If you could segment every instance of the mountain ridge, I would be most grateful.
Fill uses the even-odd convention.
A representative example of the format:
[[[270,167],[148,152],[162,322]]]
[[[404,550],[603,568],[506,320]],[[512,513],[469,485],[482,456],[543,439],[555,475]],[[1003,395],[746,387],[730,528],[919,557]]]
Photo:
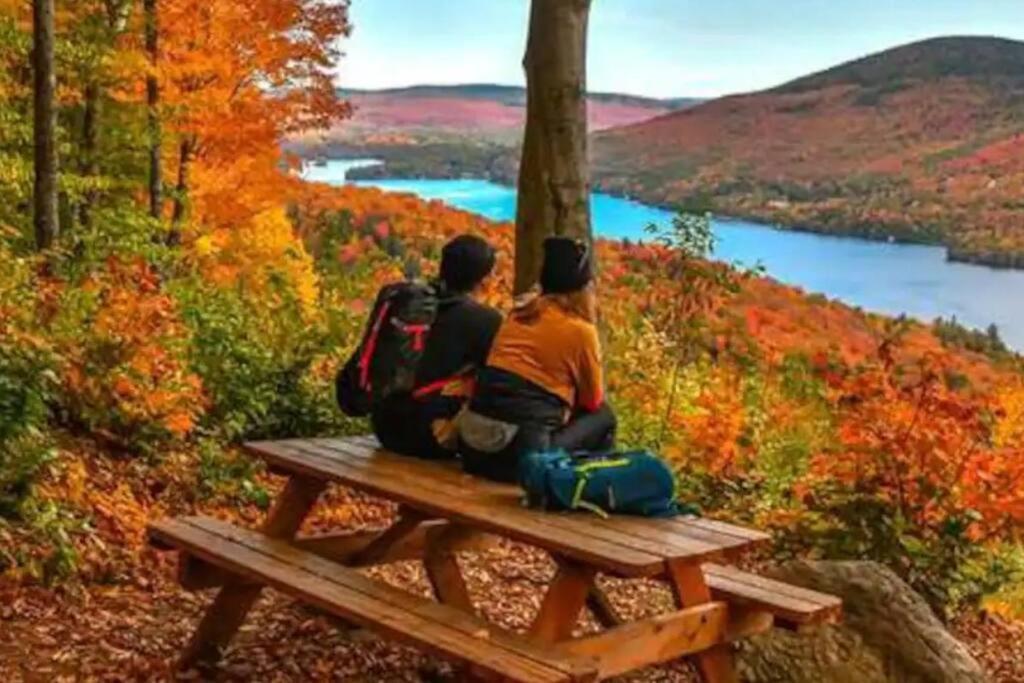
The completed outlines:
[[[517,105],[525,104],[526,90],[524,86],[481,82],[479,83],[439,84],[424,83],[406,86],[383,88],[358,88],[340,87],[336,89],[343,97],[373,95],[407,97],[438,97],[461,96],[476,99],[494,99]],[[592,101],[626,103],[641,106],[678,108],[705,101],[705,98],[683,97],[660,98],[621,92],[603,91],[588,92],[588,99]]]
[[[1014,267],[1024,267],[1024,170],[1024,43],[1001,38],[947,37],[911,43],[864,57],[761,91],[722,98],[593,134],[593,177],[598,188],[659,204],[699,204],[725,213],[823,232],[948,245],[953,258]]]

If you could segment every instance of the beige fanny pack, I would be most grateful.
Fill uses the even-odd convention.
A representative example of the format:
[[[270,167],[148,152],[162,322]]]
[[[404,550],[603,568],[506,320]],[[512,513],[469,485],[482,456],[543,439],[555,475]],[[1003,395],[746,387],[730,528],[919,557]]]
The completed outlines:
[[[460,417],[458,425],[460,438],[467,445],[475,450],[485,453],[496,453],[501,451],[511,443],[519,431],[519,425],[509,423],[481,415],[470,410],[466,410]]]

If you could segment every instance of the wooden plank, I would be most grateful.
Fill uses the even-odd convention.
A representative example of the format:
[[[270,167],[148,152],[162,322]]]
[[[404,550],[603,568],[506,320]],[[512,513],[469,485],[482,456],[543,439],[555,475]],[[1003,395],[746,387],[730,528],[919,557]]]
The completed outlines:
[[[834,623],[841,619],[842,603],[840,598],[758,576],[735,568],[705,563],[703,569],[707,582],[714,596],[731,603],[759,609],[770,612],[783,622],[795,625]]]
[[[205,613],[177,664],[186,670],[200,663],[213,663],[219,659],[222,651],[230,642],[260,595],[261,586],[243,582],[231,582],[223,586]],[[291,538],[296,534],[302,523],[317,501],[325,486],[324,481],[294,475],[289,480],[264,523],[263,531],[267,536],[277,538]]]
[[[661,557],[581,534],[575,530],[553,525],[542,515],[522,508],[516,495],[511,491],[500,495],[487,494],[480,498],[466,497],[468,481],[456,486],[423,478],[417,483],[382,475],[379,470],[329,457],[312,450],[302,450],[281,443],[263,442],[246,445],[250,452],[291,470],[353,486],[369,493],[408,504],[427,513],[542,547],[552,547],[580,561],[593,563],[609,572],[625,576],[655,576],[664,573],[664,562]],[[469,475],[461,475],[467,480],[475,479]]]
[[[678,606],[685,608],[697,606],[712,602],[711,592],[705,581],[703,571],[699,565],[677,561],[668,563],[670,581]],[[704,650],[695,656],[697,667],[704,683],[738,683],[739,680],[734,665],[731,646],[725,643]]]
[[[647,666],[661,664],[688,655],[703,651],[723,641],[727,635],[728,611],[725,603],[711,602],[638,622],[625,624],[596,635],[569,641],[560,645],[564,651],[581,656],[591,656],[597,659],[600,679],[615,676]]]
[[[354,563],[353,559],[363,559],[358,554],[382,535],[387,528],[379,529],[321,533],[297,536],[291,543],[297,547],[346,566],[368,566]],[[390,546],[384,555],[377,558],[374,564],[385,564],[402,561],[420,560],[424,558],[428,535],[449,527],[450,523],[440,520],[423,522],[413,531]],[[221,586],[231,578],[230,574],[218,567],[183,554],[179,562],[179,581],[186,590],[201,590]],[[483,552],[494,548],[498,541],[498,537],[480,533],[466,533],[464,529],[456,538],[450,540],[452,551]]]
[[[569,639],[596,578],[596,573],[592,567],[558,558],[558,568],[554,579],[548,588],[541,604],[539,612],[529,630],[530,640],[546,643],[554,643]]]
[[[296,537],[293,544],[300,548],[347,566],[365,566],[353,563],[353,558],[359,550],[365,547],[382,533],[383,529],[349,532],[335,532]],[[421,523],[416,529],[394,544],[376,563],[381,564],[412,560],[422,560],[425,554],[428,538],[452,526],[448,521],[434,520]],[[458,552],[483,552],[493,549],[498,543],[498,536],[460,529],[460,532],[448,541],[452,550]]]
[[[231,582],[244,583],[236,576],[187,553],[179,553],[177,579],[182,588],[189,591],[198,591],[221,587]],[[171,551],[174,548],[166,548]]]
[[[682,535],[692,535],[693,537],[706,540],[710,538],[731,537],[732,539],[738,539],[739,542],[747,547],[763,544],[771,541],[770,534],[756,530],[704,517],[693,517],[693,515],[662,520],[661,519],[636,519],[638,525],[631,525],[631,531],[642,533],[649,530],[665,533],[666,531],[678,530]],[[373,435],[340,438],[301,440],[302,443],[325,444],[335,447],[347,445],[359,447],[357,451],[350,452],[361,452],[364,456],[374,456],[376,451],[381,448],[379,441]],[[628,517],[613,517],[613,525],[630,523]],[[502,486],[501,485],[481,480],[482,485]],[[737,545],[737,540],[726,541],[727,545]],[[660,536],[651,540],[662,540]],[[709,536],[709,532],[715,536]]]
[[[424,567],[435,596],[439,601],[468,613],[473,613],[475,609],[463,578],[453,546],[456,541],[463,535],[464,529],[451,524],[448,528],[438,531],[428,536],[427,550],[424,559]]]
[[[663,558],[681,557],[704,560],[720,558],[724,549],[735,549],[739,543],[734,537],[720,536],[710,539],[692,538],[678,532],[667,532],[656,525],[657,520],[622,517],[604,519],[588,513],[556,513],[525,510],[517,503],[512,510],[519,520],[525,515],[536,523],[571,531],[578,539],[591,538],[616,544]],[[479,501],[491,496],[518,501],[522,494],[518,487],[491,482],[475,477],[470,477],[451,467],[439,467],[434,463],[398,456],[385,451],[373,452],[352,444],[346,439],[322,439],[318,440],[291,440],[286,444],[304,453],[316,453],[330,460],[371,467],[375,473],[420,489],[427,480],[435,490],[445,490],[451,497]],[[494,513],[499,516],[505,513],[503,509]]]
[[[662,555],[669,559],[709,559],[721,557],[732,557],[748,550],[752,546],[749,541],[699,528],[676,525],[669,520],[614,515],[606,519],[594,516],[588,522],[597,527],[632,536],[636,543],[643,543],[646,549],[660,548]]]
[[[750,532],[753,539],[693,524],[686,520],[665,520],[624,516],[613,516],[607,519],[580,513],[548,513],[541,514],[545,522],[565,527],[568,523],[576,533],[584,533],[667,558],[712,559],[724,555],[731,556],[742,552],[770,537],[760,532]],[[472,497],[479,497],[484,494],[509,495],[519,498],[522,494],[518,487],[492,482],[474,477],[468,479],[456,468],[396,455],[386,451],[375,451],[350,439],[306,439],[284,442],[302,450],[311,449],[332,458],[357,457],[379,469],[387,470],[389,475],[421,483],[425,479],[452,482],[454,477],[463,494]]]
[[[378,564],[391,551],[394,546],[412,533],[426,518],[418,511],[401,506],[395,522],[365,547],[355,553],[349,560],[354,566]]]
[[[587,597],[586,605],[600,625],[606,628],[611,628],[622,624],[623,621],[616,609],[607,596],[604,590],[595,581]]]
[[[387,636],[413,644],[450,659],[472,662],[475,668],[495,680],[538,681],[590,680],[594,676],[590,663],[539,648],[457,611],[373,580],[280,541],[215,520],[200,517],[156,523],[150,530],[153,535],[186,551],[250,579],[263,582],[343,619],[382,632]]]
[[[705,563],[703,567],[706,577],[717,577],[728,578],[776,592],[781,595],[821,605],[826,608],[841,608],[842,600],[836,596],[745,571],[733,566],[720,565],[712,563]]]
[[[771,535],[760,530],[741,526],[705,517],[685,516],[670,520],[675,523],[690,526],[695,526],[742,538],[754,544],[766,543],[771,541]]]

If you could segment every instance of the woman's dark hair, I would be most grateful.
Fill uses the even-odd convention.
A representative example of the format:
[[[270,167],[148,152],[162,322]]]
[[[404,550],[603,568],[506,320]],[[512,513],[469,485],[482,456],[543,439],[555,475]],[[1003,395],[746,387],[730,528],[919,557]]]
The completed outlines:
[[[450,292],[463,293],[471,291],[489,275],[495,266],[496,256],[494,248],[480,237],[466,234],[454,238],[443,247],[440,268],[440,277]]]

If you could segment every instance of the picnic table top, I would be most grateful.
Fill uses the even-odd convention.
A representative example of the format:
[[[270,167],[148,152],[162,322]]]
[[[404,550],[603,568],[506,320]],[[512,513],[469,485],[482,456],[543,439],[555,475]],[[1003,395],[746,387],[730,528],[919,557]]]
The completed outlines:
[[[704,518],[683,517],[660,519],[614,516],[607,518],[584,512],[556,513],[533,510],[522,506],[522,491],[516,486],[492,482],[463,473],[456,463],[441,463],[402,456],[383,450],[372,436],[251,442],[244,445],[247,451],[267,461],[272,468],[340,484],[403,504],[420,512],[549,550],[609,573],[627,577],[664,575],[671,562],[696,562],[731,557],[771,538],[763,532]]]

